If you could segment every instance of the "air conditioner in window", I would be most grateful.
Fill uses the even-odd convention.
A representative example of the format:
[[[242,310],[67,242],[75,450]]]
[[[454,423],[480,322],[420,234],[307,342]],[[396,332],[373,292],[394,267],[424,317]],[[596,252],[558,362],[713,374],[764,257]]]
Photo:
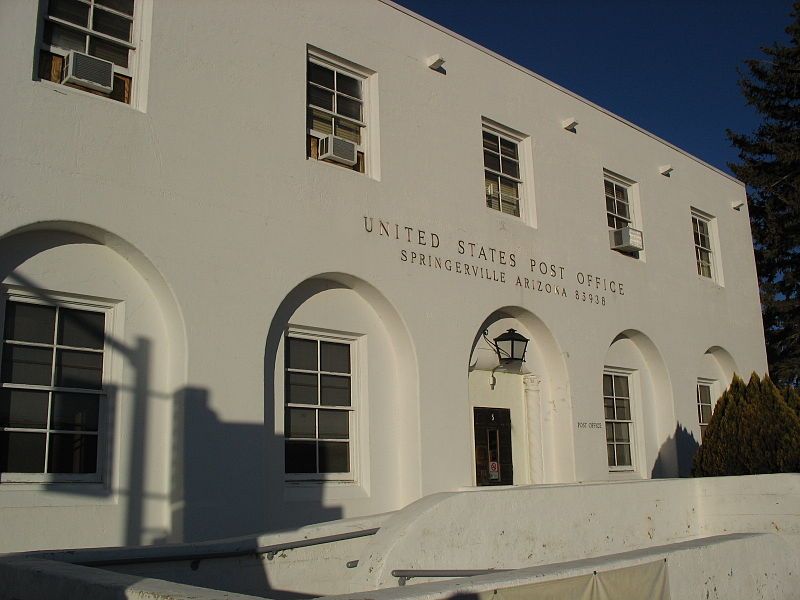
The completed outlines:
[[[113,88],[113,63],[74,50],[69,52],[66,59],[65,76],[63,83],[70,83],[101,92],[110,93]]]
[[[612,249],[627,252],[632,252],[644,250],[643,243],[643,238],[642,231],[629,227],[623,227],[609,232],[611,247]]]
[[[352,166],[356,164],[358,158],[357,153],[357,146],[353,142],[333,135],[327,135],[319,140],[319,158],[322,160],[331,160],[345,165]]]

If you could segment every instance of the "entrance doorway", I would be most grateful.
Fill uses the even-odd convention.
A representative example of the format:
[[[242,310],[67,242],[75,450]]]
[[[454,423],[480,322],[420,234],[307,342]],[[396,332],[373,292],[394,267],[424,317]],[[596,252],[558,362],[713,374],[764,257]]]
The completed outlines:
[[[513,471],[511,425],[511,418],[510,409],[474,407],[474,416],[476,482],[478,486],[505,485],[513,485]]]

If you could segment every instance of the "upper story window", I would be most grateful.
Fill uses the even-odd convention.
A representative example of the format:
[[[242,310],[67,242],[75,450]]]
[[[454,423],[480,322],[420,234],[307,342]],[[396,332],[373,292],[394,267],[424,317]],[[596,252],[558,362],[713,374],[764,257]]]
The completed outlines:
[[[634,469],[633,456],[633,424],[629,375],[606,370],[603,374],[603,388],[605,419],[608,465],[610,471],[629,471]]]
[[[483,139],[484,173],[485,183],[486,203],[488,207],[501,212],[519,217],[521,213],[521,204],[523,180],[521,166],[520,141],[491,127],[484,123],[482,135]]]
[[[369,71],[328,55],[309,50],[307,65],[307,156],[316,159],[345,167],[361,173],[367,172],[370,153],[368,122]]]
[[[716,278],[713,256],[711,227],[711,218],[693,209],[692,212],[692,223],[697,272],[700,276],[715,280]]]
[[[43,15],[44,19],[38,66],[39,78],[76,87],[129,104],[132,98],[137,47],[136,43],[139,2],[135,0],[49,0]]]
[[[6,300],[3,326],[0,375],[0,482],[99,481],[101,474],[101,456],[105,394],[103,387],[106,364],[105,331],[110,309],[71,302],[44,303],[33,297],[14,297]]]
[[[336,479],[354,480],[354,466],[355,420],[353,339],[297,333],[287,336],[285,356],[284,434],[285,440],[285,473],[293,480]]]
[[[637,226],[635,215],[635,193],[637,189],[636,184],[610,172],[604,171],[604,180],[605,205],[611,248],[623,254],[636,258],[640,258],[640,252],[644,249],[642,232]]]

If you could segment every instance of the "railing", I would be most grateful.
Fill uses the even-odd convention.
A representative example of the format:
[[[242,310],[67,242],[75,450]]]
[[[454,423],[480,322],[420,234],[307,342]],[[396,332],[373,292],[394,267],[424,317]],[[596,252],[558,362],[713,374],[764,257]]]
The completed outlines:
[[[82,561],[78,560],[77,564],[93,567],[100,567],[129,564],[136,564],[166,562],[191,561],[190,567],[195,571],[202,560],[248,556],[266,555],[267,560],[271,560],[280,552],[288,550],[353,539],[375,535],[381,528],[371,528],[362,530],[262,546],[254,548],[243,548],[204,553],[200,547],[192,551],[176,554],[163,555],[123,557]]]
[[[419,578],[423,577],[430,578],[447,578],[468,577],[492,573],[496,573],[508,571],[512,569],[489,569],[467,570],[443,570],[439,569],[435,570],[415,569],[397,569],[391,571],[391,575],[398,578],[398,584],[403,587],[407,581],[415,577]]]

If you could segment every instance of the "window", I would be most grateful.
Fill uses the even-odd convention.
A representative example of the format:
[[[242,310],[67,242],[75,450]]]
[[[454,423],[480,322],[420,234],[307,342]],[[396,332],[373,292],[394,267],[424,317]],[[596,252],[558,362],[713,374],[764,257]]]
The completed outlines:
[[[713,410],[712,393],[713,383],[708,381],[698,380],[697,385],[697,401],[698,417],[701,433],[701,442],[704,436],[705,431],[710,420]]]
[[[104,401],[103,378],[105,363],[105,336],[108,308],[73,303],[45,304],[33,298],[14,296],[6,301],[2,340],[2,359],[0,363],[0,481],[98,480],[100,471],[99,457],[102,444]]]
[[[66,59],[69,51],[73,50],[113,63],[113,90],[107,94],[87,89],[93,93],[104,95],[120,102],[131,103],[136,54],[136,32],[139,4],[136,0],[49,0],[45,13],[38,65],[40,79],[63,83],[66,73]]]
[[[519,217],[521,212],[520,208],[522,181],[521,177],[519,144],[521,140],[514,139],[484,124],[483,129],[483,151],[484,159],[486,203],[488,207],[501,212]]]
[[[607,222],[612,249],[632,258],[643,258],[639,253],[644,249],[641,231],[636,228],[635,211],[635,194],[637,190],[637,184],[604,170],[604,191]]]
[[[613,471],[622,470],[633,470],[633,454],[632,450],[633,426],[629,375],[606,371],[603,375],[603,388],[607,452],[609,469]]]
[[[715,279],[715,270],[713,266],[713,262],[712,243],[710,229],[711,219],[701,214],[697,210],[692,210],[692,223],[697,271],[698,275],[711,279]]]
[[[285,405],[284,424],[285,446],[285,472],[293,479],[353,479],[353,449],[355,421],[354,381],[354,340],[335,337],[294,334],[287,335],[285,347]]]
[[[331,56],[309,51],[307,65],[307,156],[364,173],[367,169],[367,91],[367,72],[363,69],[342,61]],[[330,151],[326,153],[326,145]]]

